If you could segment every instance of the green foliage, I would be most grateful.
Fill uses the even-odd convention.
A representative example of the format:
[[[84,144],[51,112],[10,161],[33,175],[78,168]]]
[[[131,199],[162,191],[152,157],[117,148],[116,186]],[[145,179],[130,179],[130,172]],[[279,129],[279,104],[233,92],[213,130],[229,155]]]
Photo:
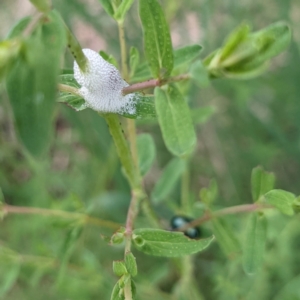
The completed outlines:
[[[134,235],[133,239],[135,247],[140,251],[146,254],[155,256],[172,257],[178,257],[195,253],[203,250],[208,247],[211,242],[213,241],[214,237],[206,238],[208,239],[193,240],[186,237],[183,233],[175,232],[171,232],[158,229],[137,229],[133,233]]]
[[[182,175],[185,170],[186,166],[185,162],[181,159],[177,158],[174,158],[173,160],[168,163],[163,172],[156,183],[156,184],[151,195],[152,200],[154,203],[158,203],[162,201],[167,197],[168,197],[177,185],[181,175]]]
[[[251,179],[252,195],[253,201],[258,201],[262,195],[266,194],[268,192],[274,188],[275,181],[275,177],[273,173],[268,172],[264,171],[262,167],[258,166],[252,170]]]
[[[150,169],[153,163],[156,156],[156,150],[154,142],[152,136],[149,134],[139,134],[137,140],[137,146],[139,158],[139,167],[141,175],[144,176]]]
[[[263,262],[265,250],[266,237],[267,223],[266,219],[264,215],[260,213],[253,213],[250,217],[247,225],[245,237],[243,257],[243,265],[245,272],[249,274],[253,274],[257,272]]]
[[[133,4],[134,0],[123,0],[119,6],[118,7],[114,15],[114,17],[117,21],[122,22],[124,21],[124,18],[127,12]]]
[[[145,54],[151,70],[152,74],[155,78],[164,78],[168,76],[171,72],[173,68],[173,53],[169,29],[167,24],[165,18],[164,14],[157,0],[140,0],[139,3],[140,9],[139,7],[140,16],[142,23],[144,34],[144,42]]]
[[[52,8],[51,5],[51,1],[49,0],[30,0],[31,3],[40,11],[44,13],[48,13]]]
[[[240,247],[239,242],[235,234],[231,228],[227,223],[225,220],[218,219],[214,219],[213,221],[212,219],[213,228],[213,232],[219,245],[224,253],[226,255],[229,257],[233,257],[240,251]]]
[[[189,46],[186,46],[175,50],[174,53],[174,68],[181,66],[181,65],[189,63],[198,57],[199,57],[200,53],[202,49],[202,46],[198,45],[193,45]]]
[[[266,70],[268,60],[282,52],[290,43],[291,37],[291,28],[284,22],[277,22],[257,32],[251,33],[249,31],[249,27],[247,24],[243,24],[233,31],[224,43],[222,48],[216,51],[206,58],[205,63],[211,73],[215,77],[226,77],[238,79],[248,79],[258,76]]]
[[[188,106],[185,100],[175,85],[170,85],[167,91],[160,88],[155,88],[155,106],[158,119],[164,140],[169,151],[173,154],[179,156],[183,156],[190,153],[193,149],[196,142],[196,138]]]
[[[150,0],[99,0],[98,7],[83,1],[31,0],[39,12],[32,16],[19,20],[6,39],[0,41],[0,79],[6,79],[7,89],[0,85],[0,184],[3,191],[0,195],[0,298],[5,300],[28,299],[68,299],[78,300],[87,299],[185,299],[297,299],[298,293],[300,263],[298,255],[290,255],[299,252],[299,192],[296,178],[300,177],[299,142],[299,87],[298,81],[299,42],[296,29],[291,42],[291,26],[284,22],[277,22],[255,32],[242,20],[249,19],[255,27],[274,22],[274,14],[297,28],[297,21],[291,11],[298,12],[291,1],[263,1],[224,2],[221,6],[214,0],[200,4],[195,0],[186,2]],[[122,73],[135,94],[134,103],[135,113],[124,112],[119,116],[109,113],[96,112],[87,107],[82,87],[75,81],[72,69],[74,58],[87,75],[91,69],[72,30],[84,44],[84,48],[92,48]],[[188,226],[200,228],[201,239],[192,239],[169,228],[174,216],[192,217],[194,221]],[[0,10],[0,34],[15,22],[16,3],[7,0]],[[90,87],[100,82],[99,75],[114,81],[115,75],[98,67],[99,74],[83,87]],[[249,176],[253,167],[261,164],[273,173],[266,172],[262,167],[253,168],[250,187]],[[285,54],[273,60],[292,42],[292,46]],[[239,23],[238,27],[222,42],[222,38]],[[255,79],[271,66],[267,76]],[[125,93],[109,80],[111,88]],[[67,43],[73,59],[68,53],[63,57]],[[281,189],[274,189],[275,175]],[[102,38],[96,43],[94,31]],[[170,33],[177,50],[172,48]],[[252,78],[247,82],[232,80]],[[15,128],[19,142],[13,137]],[[41,93],[46,100],[40,104]],[[201,53],[209,54],[204,60]],[[213,20],[223,20],[221,25]]]
[[[291,215],[290,216],[294,214],[293,206],[294,202],[296,199],[295,195],[289,192],[282,190],[271,190],[265,194],[263,198],[263,202],[273,205],[280,211],[284,214],[289,215]]]
[[[65,44],[65,36],[59,16],[55,11],[48,15],[49,21],[39,26],[32,37],[24,41],[24,57],[19,58],[13,65],[9,73],[7,80],[7,88],[14,114],[16,127],[20,138],[27,149],[32,155],[39,156],[45,153],[49,145],[52,130],[51,127],[55,105],[57,79],[59,71],[59,67],[62,51]],[[22,20],[12,32],[11,37],[15,36],[19,28],[25,26]]]

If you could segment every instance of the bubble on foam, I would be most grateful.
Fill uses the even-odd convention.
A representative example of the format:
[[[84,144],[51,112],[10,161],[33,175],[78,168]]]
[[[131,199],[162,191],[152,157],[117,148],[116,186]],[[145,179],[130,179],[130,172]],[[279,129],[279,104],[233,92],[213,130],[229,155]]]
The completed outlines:
[[[74,77],[81,86],[79,92],[85,100],[88,107],[100,112],[122,113],[134,114],[136,109],[135,106],[138,96],[134,93],[123,96],[122,93],[122,89],[128,86],[128,83],[122,79],[121,75],[117,68],[103,59],[98,53],[90,49],[82,49],[88,61],[87,70],[85,73],[81,71],[75,60],[74,65]]]

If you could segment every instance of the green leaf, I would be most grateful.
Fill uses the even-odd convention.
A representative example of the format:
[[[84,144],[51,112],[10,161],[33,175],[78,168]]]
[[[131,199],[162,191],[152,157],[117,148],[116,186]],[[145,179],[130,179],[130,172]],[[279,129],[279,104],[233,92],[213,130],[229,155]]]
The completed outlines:
[[[140,61],[140,57],[138,49],[134,47],[131,47],[130,50],[130,61],[129,66],[130,64],[131,77],[133,77],[135,73]]]
[[[99,0],[99,1],[108,15],[110,15],[112,18],[114,15],[114,9],[111,3],[111,0]]]
[[[110,300],[123,300],[125,299],[124,292],[124,282],[123,276],[115,285],[113,289],[112,294]]]
[[[139,134],[137,138],[137,145],[138,153],[139,167],[141,175],[144,176],[150,169],[154,161],[156,154],[156,150],[154,142],[152,136],[149,134]]]
[[[140,251],[147,254],[155,256],[172,257],[178,257],[195,253],[202,251],[207,248],[214,238],[213,236],[209,238],[205,239],[196,240],[190,239],[180,232],[173,232],[157,229],[149,229],[138,229],[134,230],[133,235],[133,241],[136,248]]]
[[[155,88],[155,106],[159,123],[165,143],[169,151],[174,155],[181,156],[190,153],[193,149],[196,143],[196,138],[195,131],[193,126],[189,108],[183,97],[178,90],[175,85],[170,85],[167,92],[160,88]]]
[[[145,54],[151,70],[152,74],[155,78],[166,78],[171,72],[173,68],[173,54],[171,40],[168,25],[165,19],[164,14],[157,0],[140,0],[139,2],[140,4],[139,9],[144,35],[144,42]]]
[[[185,163],[182,159],[178,158],[175,158],[170,161],[157,181],[152,192],[151,197],[151,198],[153,202],[158,203],[164,200],[174,189],[177,185],[178,182],[186,167]]]
[[[0,81],[6,74],[9,70],[12,64],[17,58],[20,52],[22,45],[21,41],[17,39],[11,39],[13,40],[8,40],[0,42]]]
[[[148,97],[141,94],[136,93],[136,100],[135,98],[136,104],[136,111],[134,114],[124,113],[123,112],[122,116],[133,119],[144,119],[148,118],[151,119],[156,117],[156,113],[154,104],[153,97]]]
[[[243,266],[246,273],[250,274],[254,274],[260,267],[263,261],[265,248],[266,238],[267,223],[264,215],[260,213],[253,213],[250,217],[247,225],[245,237],[243,257]]]
[[[202,124],[207,122],[212,116],[216,111],[215,107],[213,106],[205,106],[207,107],[203,107],[195,108],[191,110],[191,114],[192,120],[195,125],[198,124]]]
[[[52,4],[50,0],[30,0],[31,3],[41,12],[45,13],[49,12],[52,8]]]
[[[295,195],[289,192],[283,190],[277,189],[275,189],[268,192],[263,196],[262,201],[263,202],[273,205],[280,211],[284,214],[288,215],[290,216],[294,214],[293,204],[296,199]]]
[[[0,296],[1,298],[5,296],[13,287],[13,286],[17,280],[20,272],[20,266],[18,262],[10,263],[5,263],[4,261],[4,265],[2,262],[1,267],[1,275],[0,280],[1,278],[0,292]]]
[[[258,48],[259,54],[256,59],[253,63],[261,63],[279,54],[287,48],[290,43],[291,39],[291,30],[289,25],[281,21],[276,23],[272,24],[265,28],[251,35],[255,41],[255,46]]]
[[[117,21],[122,22],[124,19],[127,12],[133,4],[134,0],[123,0],[117,9],[114,15],[114,17]]]
[[[231,257],[235,256],[240,250],[240,246],[238,241],[234,233],[225,220],[221,219],[214,219],[212,220],[213,228],[213,232],[219,245],[226,256]]]
[[[254,202],[258,200],[261,196],[273,189],[275,182],[275,177],[273,173],[264,171],[264,170],[260,165],[252,170],[251,179],[251,185],[252,197]]]
[[[113,261],[113,270],[114,274],[120,277],[128,273],[126,268],[125,263],[124,261]]]
[[[117,232],[115,232],[112,236],[110,240],[110,244],[113,245],[117,245],[123,243],[123,242],[125,238],[125,234],[126,230],[124,227],[122,227],[118,229]]]
[[[250,30],[250,26],[247,24],[242,24],[236,28],[229,36],[226,40],[220,54],[220,60],[223,60],[227,58],[242,42],[246,40],[249,34]]]
[[[8,35],[8,39],[11,39],[16,37],[20,37],[27,26],[31,20],[33,18],[29,17],[25,17],[18,21],[18,22],[11,30]]]
[[[196,45],[192,45],[181,48],[174,51],[174,68],[175,68],[184,64],[189,63],[195,59],[199,56],[202,49],[202,46],[195,44]]]
[[[125,254],[125,261],[126,269],[127,269],[129,274],[133,277],[135,277],[137,274],[137,268],[136,259],[132,253],[130,252]]]
[[[208,205],[212,204],[217,198],[218,194],[218,187],[216,181],[217,180],[211,180],[209,185],[208,188],[205,188],[205,187],[200,190],[200,197],[202,201]]]
[[[111,64],[115,66],[118,70],[119,69],[117,61],[114,56],[108,54],[104,51],[102,49],[99,53],[101,57]]]
[[[210,83],[209,75],[207,70],[200,60],[198,61],[192,65],[190,72],[191,77],[200,88],[207,87]]]
[[[52,131],[53,116],[55,105],[57,82],[59,72],[61,56],[66,43],[63,25],[59,16],[54,10],[48,16],[47,23],[41,24],[35,31],[32,36],[25,41],[26,45],[24,58],[19,58],[14,64],[7,78],[7,89],[14,115],[15,121],[15,127],[22,142],[31,154],[35,156],[40,156],[46,151],[49,144]]]
[[[151,72],[147,63],[148,62],[142,62],[144,63],[139,63],[136,68],[135,72],[132,77],[131,80],[133,82],[138,82],[148,80],[151,76]]]
[[[57,99],[57,102],[64,103],[72,108],[77,111],[79,111],[83,110],[87,108],[85,100],[77,93],[76,92],[80,87],[80,86],[76,81],[73,74],[64,74],[59,76],[59,82],[62,84],[75,88],[74,93],[68,92],[60,91]]]

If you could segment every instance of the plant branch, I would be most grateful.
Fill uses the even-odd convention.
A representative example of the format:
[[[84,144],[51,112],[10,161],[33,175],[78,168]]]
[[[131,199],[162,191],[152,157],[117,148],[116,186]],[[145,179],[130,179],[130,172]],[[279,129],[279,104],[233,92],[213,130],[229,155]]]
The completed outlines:
[[[80,94],[78,89],[74,87],[68,85],[62,84],[58,84],[58,87],[59,91],[73,94],[74,95],[76,95],[82,97],[82,95]]]
[[[81,46],[78,41],[75,37],[71,32],[67,26],[65,25],[66,34],[67,34],[68,47],[72,55],[77,63],[79,67],[82,72],[86,72],[88,67],[88,61],[82,50]]]
[[[41,19],[44,15],[43,13],[37,11],[33,16],[23,32],[23,36],[28,38],[35,29],[39,23]]]
[[[132,190],[140,186],[140,177],[136,170],[130,150],[129,146],[126,140],[117,115],[109,113],[107,114],[102,114],[108,125],[109,129],[114,141],[118,155],[120,159],[126,175],[129,182]]]
[[[193,221],[184,226],[177,231],[185,231],[189,228],[198,226],[214,218],[218,218],[226,215],[242,213],[246,213],[263,209],[267,209],[274,208],[274,206],[270,205],[263,204],[259,204],[253,203],[255,204],[249,204],[230,207],[226,208],[213,212],[207,212],[204,216]]]
[[[29,214],[43,216],[56,217],[60,217],[66,219],[71,219],[81,221],[87,224],[114,229],[118,229],[121,225],[113,222],[92,217],[82,213],[67,212],[65,211],[48,209],[28,207],[16,206],[12,206],[5,203],[1,208],[4,215],[9,214]]]
[[[124,27],[124,23],[122,22],[118,22],[119,39],[121,51],[121,58],[122,74],[123,77],[127,82],[128,78],[128,74],[127,57],[126,44]]]
[[[124,88],[123,88],[122,92],[124,96],[125,95],[138,91],[145,90],[145,89],[158,87],[165,85],[169,83],[181,81],[190,79],[190,75],[188,74],[182,74],[180,75],[163,80],[155,79],[151,79],[146,81],[133,84]]]

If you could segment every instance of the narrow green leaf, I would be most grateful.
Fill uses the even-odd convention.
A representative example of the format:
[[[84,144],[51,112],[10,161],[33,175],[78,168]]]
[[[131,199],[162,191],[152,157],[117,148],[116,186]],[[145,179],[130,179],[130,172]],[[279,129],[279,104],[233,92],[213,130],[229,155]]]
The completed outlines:
[[[149,134],[142,134],[137,137],[137,143],[139,166],[140,172],[143,177],[150,169],[154,161],[156,154],[156,150],[154,142],[152,136]]]
[[[174,189],[176,187],[179,180],[181,176],[185,170],[185,163],[182,159],[176,158],[175,158],[170,161],[157,181],[151,195],[151,198],[153,202],[158,203],[164,200]]]
[[[68,231],[68,232],[60,250],[60,260],[61,262],[59,271],[58,275],[56,279],[56,284],[59,285],[61,284],[66,272],[67,266],[68,263],[73,252],[75,248],[75,246],[83,231],[83,230],[82,226],[77,226],[72,228]]]
[[[119,68],[118,63],[114,56],[112,55],[107,54],[105,51],[101,50],[99,53],[101,57],[111,64],[115,66],[118,70]]]
[[[227,58],[240,44],[246,40],[249,34],[250,30],[250,28],[248,24],[242,24],[236,28],[229,36],[225,41],[224,45],[220,54],[220,60],[223,60]]]
[[[7,38],[10,39],[21,36],[23,32],[31,20],[31,17],[25,17],[18,21],[18,22],[11,30],[9,33]]]
[[[152,74],[155,78],[163,78],[167,77],[171,72],[173,68],[173,54],[171,41],[169,29],[163,12],[157,0],[139,0],[140,4],[139,9],[144,35],[144,42],[145,54],[151,70]]]
[[[130,64],[131,77],[133,77],[135,73],[140,61],[140,57],[138,49],[134,47],[131,47],[130,50],[130,61],[129,66]]]
[[[99,1],[108,15],[110,15],[112,18],[114,15],[114,9],[111,3],[111,0],[99,0]]]
[[[296,196],[293,194],[283,190],[275,189],[268,192],[263,196],[262,201],[269,204],[273,205],[280,211],[284,214],[289,215],[291,215],[290,216],[294,214],[294,208],[293,210],[294,201],[296,200]]]
[[[123,0],[117,9],[114,15],[114,18],[118,21],[122,22],[124,19],[127,12],[133,4],[134,0]]]
[[[252,197],[254,202],[258,200],[260,197],[268,192],[273,189],[275,182],[275,177],[273,173],[264,171],[264,170],[260,165],[252,170],[251,179],[251,185]]]
[[[44,13],[48,13],[52,8],[52,5],[51,0],[30,0],[31,3],[40,11]]]
[[[1,297],[3,297],[10,291],[17,280],[20,272],[20,266],[18,262],[13,262],[15,263],[7,263],[1,264],[1,273],[0,277],[1,281],[0,290],[0,298],[5,299]]]
[[[202,107],[196,108],[191,110],[191,114],[192,120],[195,125],[198,124],[202,124],[207,122],[212,116],[216,111],[215,107],[213,106],[205,106],[207,107]]]
[[[199,56],[202,49],[202,46],[195,44],[196,45],[192,45],[180,48],[181,49],[176,49],[174,52],[174,68],[175,68],[184,64],[189,63],[195,59]]]
[[[72,108],[77,111],[79,111],[83,110],[87,108],[86,103],[85,101],[77,91],[80,87],[80,86],[76,81],[73,74],[64,74],[59,76],[59,82],[62,84],[75,88],[74,93],[60,91],[57,100],[57,102],[64,103]]]
[[[259,54],[257,58],[261,63],[279,54],[287,48],[290,43],[291,39],[291,30],[289,25],[284,22],[280,21],[270,25],[267,27],[251,35],[255,41],[255,46],[258,48]]]
[[[240,246],[238,241],[234,233],[225,220],[219,219],[214,219],[212,220],[213,228],[213,232],[216,238],[216,240],[220,246],[225,255],[229,257],[232,257],[237,254],[240,250]]]
[[[209,75],[207,70],[200,60],[198,61],[192,65],[190,72],[191,77],[200,88],[207,87],[210,83]]]
[[[136,248],[140,251],[147,254],[155,256],[172,257],[178,257],[195,253],[202,251],[207,248],[214,238],[213,236],[209,238],[205,239],[196,240],[190,239],[180,232],[174,232],[166,231],[158,229],[149,229],[138,229],[134,230],[133,235],[133,241]]]
[[[133,119],[152,119],[156,117],[156,114],[153,97],[148,97],[141,94],[136,93],[136,100],[135,98],[136,104],[136,110],[134,114],[124,113],[123,112],[122,116]]]
[[[245,237],[243,257],[243,266],[246,273],[250,274],[254,274],[260,267],[263,261],[265,248],[266,238],[267,223],[264,215],[257,213],[253,213],[250,217],[247,225]]]
[[[125,254],[125,261],[126,269],[127,269],[129,274],[133,277],[135,277],[137,274],[137,268],[136,259],[132,253],[130,252]]]
[[[178,90],[175,85],[170,85],[167,92],[160,88],[155,88],[155,106],[160,126],[165,143],[169,151],[175,155],[180,156],[190,153],[194,148],[196,141],[195,131],[193,126],[189,108],[183,97]]]
[[[125,299],[123,287],[124,287],[123,278],[121,278],[115,285],[113,289],[112,294],[110,300],[123,300]]]
[[[120,277],[126,274],[127,274],[127,269],[125,265],[125,262],[123,261],[113,261],[113,270],[114,274]]]
[[[52,131],[53,114],[55,105],[57,82],[60,65],[60,61],[63,49],[66,43],[66,39],[63,25],[59,16],[54,10],[48,16],[47,23],[41,24],[29,39],[25,41],[26,45],[24,58],[20,58],[14,64],[7,78],[7,91],[10,98],[15,120],[16,129],[22,142],[32,155],[41,156],[46,150],[49,144]]]

